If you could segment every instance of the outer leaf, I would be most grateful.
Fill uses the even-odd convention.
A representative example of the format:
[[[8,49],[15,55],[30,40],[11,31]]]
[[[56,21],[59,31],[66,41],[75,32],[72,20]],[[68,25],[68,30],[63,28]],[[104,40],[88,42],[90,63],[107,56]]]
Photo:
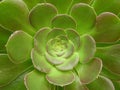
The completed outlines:
[[[93,32],[92,31],[92,35],[96,41],[97,42],[105,42],[106,43],[113,42],[117,41],[120,37],[119,34],[120,36],[120,21],[119,17],[112,13],[108,12],[105,12],[101,14],[97,17],[96,26]]]
[[[9,56],[12,62],[17,63],[21,63],[29,59],[30,57],[30,53],[33,46],[32,43],[33,45],[33,40],[31,36],[28,34],[22,31],[17,31],[15,32],[10,36],[8,41],[6,45],[6,48]]]
[[[120,68],[119,70],[120,66],[120,44],[115,44],[117,45],[113,45],[108,47],[98,48],[97,51],[96,56],[100,57],[102,59],[104,67],[111,71],[112,72],[120,75]]]
[[[88,63],[84,64],[79,64],[76,69],[77,69],[77,71],[79,75],[80,80],[83,84],[87,84],[90,83],[96,79],[100,73],[102,69],[102,63],[101,59],[97,58],[94,58],[93,60]]]
[[[26,90],[26,88],[24,84],[24,78],[25,74],[31,71],[32,69],[33,71],[33,67],[28,68],[25,72],[26,73],[23,73],[19,76],[13,81],[9,84],[5,86],[1,87],[0,86],[0,90]]]
[[[51,89],[51,85],[49,84],[45,78],[45,74],[41,72],[35,70],[29,73],[25,76],[25,86],[26,86],[28,90],[50,90]]]
[[[113,83],[115,87],[115,90],[120,90],[120,81],[115,81],[117,82],[114,81]]]
[[[72,84],[65,86],[64,85],[64,90],[88,90],[87,87],[86,87],[83,85],[82,84],[80,81],[79,77],[77,75],[75,80]]]
[[[33,29],[31,28],[29,24],[28,17],[29,12],[28,9],[25,4],[22,0],[4,0],[0,2],[0,13],[1,11],[0,16],[0,25],[1,25],[11,30],[11,31],[20,30],[20,29],[24,30],[24,31],[29,33],[29,34],[33,35],[34,33]]]
[[[31,56],[34,67],[38,70],[42,72],[48,73],[48,71],[49,73],[52,68],[53,68],[52,65],[50,65],[49,61],[48,63],[44,55],[39,54],[34,48],[31,53]]]
[[[94,1],[92,5],[95,9],[98,15],[99,14],[103,12],[111,12],[117,14],[120,12],[119,10],[120,8],[120,0],[94,0]]]
[[[96,49],[96,45],[94,39],[89,35],[86,34],[80,37],[81,42],[80,40],[80,51],[79,49],[80,61],[82,63],[86,63],[90,61],[94,56]]]
[[[102,75],[109,78],[110,79],[116,81],[120,80],[120,75],[115,73],[104,67],[103,67],[101,72],[101,76]]]
[[[107,78],[102,76],[99,76],[98,79],[97,79],[88,85],[87,85],[89,89],[90,90],[115,90],[115,89],[112,82]]]
[[[67,13],[68,10],[72,2],[72,0],[45,0],[49,3],[51,3],[57,7],[58,11],[60,14],[63,13]]]
[[[9,60],[8,55],[4,54],[0,54],[0,87],[4,86],[8,84],[12,81],[22,73],[28,68],[33,64],[29,61],[21,64],[14,64]]]
[[[36,5],[39,3],[42,3],[46,0],[30,0],[32,1],[28,0],[23,0],[27,5],[30,10]]]
[[[93,27],[94,23],[95,25],[96,18],[96,14],[93,8],[88,5],[89,4],[80,3],[79,4],[75,4],[72,8],[71,10],[71,14],[75,19],[77,23],[77,31],[78,31],[80,35],[85,33],[89,33]]]
[[[0,26],[0,53],[3,52],[5,52],[5,44],[6,44],[9,37],[11,33],[11,32],[5,29]]]
[[[80,3],[88,3],[88,4],[93,0],[73,0],[73,4]]]
[[[30,22],[32,25],[34,27],[38,30],[43,27],[49,27],[50,25],[51,19],[57,14],[57,10],[56,7],[51,4],[47,3],[40,3],[42,4],[37,4],[31,11],[29,16],[30,20]]]
[[[65,14],[60,14],[58,15],[53,18],[51,23],[53,28],[64,28],[62,29],[71,28],[76,29],[76,23],[74,19],[72,17]]]
[[[54,68],[53,68],[50,73],[49,72],[46,76],[46,80],[47,79],[49,83],[59,86],[64,86],[72,83],[75,79],[75,77],[72,71],[68,71],[64,72],[66,71],[63,72],[58,70]],[[63,78],[63,76],[64,76],[64,77]]]

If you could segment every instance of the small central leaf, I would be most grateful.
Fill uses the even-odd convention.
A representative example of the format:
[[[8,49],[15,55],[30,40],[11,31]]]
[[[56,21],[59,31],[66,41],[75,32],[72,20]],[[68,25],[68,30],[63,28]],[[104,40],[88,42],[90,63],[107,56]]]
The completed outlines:
[[[67,38],[64,36],[60,36],[53,39],[50,39],[47,44],[46,47],[48,53],[54,56],[62,56],[64,54],[67,47]]]

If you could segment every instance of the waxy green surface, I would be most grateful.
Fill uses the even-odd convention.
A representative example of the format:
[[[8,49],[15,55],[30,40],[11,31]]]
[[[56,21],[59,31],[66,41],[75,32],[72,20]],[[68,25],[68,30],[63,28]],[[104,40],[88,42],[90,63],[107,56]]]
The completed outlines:
[[[118,0],[30,0],[0,0],[0,90],[119,90],[120,88],[120,34],[120,1]]]

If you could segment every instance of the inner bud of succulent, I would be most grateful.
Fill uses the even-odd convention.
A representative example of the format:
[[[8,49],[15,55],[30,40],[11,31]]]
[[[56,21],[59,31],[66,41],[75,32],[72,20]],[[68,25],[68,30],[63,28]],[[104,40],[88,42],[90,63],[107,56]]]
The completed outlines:
[[[78,53],[75,52],[75,47],[73,46],[75,46],[72,40],[73,39],[70,39],[68,35],[64,34],[65,35],[61,34],[57,34],[57,35],[55,34],[54,36],[56,37],[52,37],[48,36],[48,37],[46,45],[46,49],[45,56],[46,60],[53,65],[56,66],[57,69],[65,71],[70,70],[74,69],[72,68],[76,66],[79,61],[79,57]]]
[[[60,40],[60,38],[57,38],[52,41],[53,42],[52,45],[52,49],[56,52],[60,52],[64,50],[66,48],[67,48],[66,42],[64,40]]]
[[[59,36],[55,38],[49,40],[46,47],[48,53],[53,56],[61,56],[65,54],[66,50],[68,47],[68,41],[66,37],[64,36]]]

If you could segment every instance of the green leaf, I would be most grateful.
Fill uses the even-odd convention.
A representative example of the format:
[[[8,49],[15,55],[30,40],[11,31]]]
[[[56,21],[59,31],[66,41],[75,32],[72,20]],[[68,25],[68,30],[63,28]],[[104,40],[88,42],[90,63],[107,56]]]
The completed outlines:
[[[33,46],[32,43],[33,45],[33,40],[31,36],[23,31],[17,31],[12,34],[11,35],[8,40],[8,41],[6,45],[7,52],[9,57],[10,57],[10,59],[13,63],[17,63],[15,64],[21,63],[29,59],[30,59],[30,53]]]
[[[76,79],[75,80],[72,84],[64,86],[64,90],[88,90],[86,86],[85,85],[81,85],[83,84],[81,83],[79,78],[76,74]]]
[[[77,3],[85,3],[89,4],[92,0],[73,0],[72,4],[73,2],[73,5]]]
[[[86,63],[90,61],[94,56],[96,49],[96,44],[93,38],[89,35],[86,34],[80,37],[80,47],[79,51],[80,61],[82,63]]]
[[[45,0],[23,0],[27,5],[30,11],[35,5],[37,5],[39,3],[44,3]]]
[[[68,38],[66,36],[62,35],[58,36],[54,37],[56,38],[51,39],[47,42],[46,49],[47,51],[50,55],[59,57],[65,54],[67,45],[68,44],[67,41],[68,43]]]
[[[51,65],[50,64],[46,59],[45,56],[40,54],[34,49],[33,49],[31,53],[31,56],[34,67],[38,70],[42,72],[46,72],[45,73],[51,72],[49,71],[54,67]]]
[[[11,34],[11,32],[7,30],[0,26],[0,54],[1,52],[5,52],[6,47],[5,49],[5,44],[6,44],[8,39]]]
[[[96,20],[96,14],[93,8],[91,7],[87,4],[83,3],[78,3],[80,4],[75,4],[72,8],[70,14],[75,18],[77,25],[77,31],[78,31],[80,35],[87,33],[91,33],[90,32],[94,25]]]
[[[52,56],[46,52],[45,55],[45,56],[48,61],[49,62],[53,65],[56,65],[61,64],[66,60],[64,59],[65,58]]]
[[[67,29],[66,32],[68,39],[72,41],[74,45],[75,50],[79,50],[78,49],[80,46],[80,37],[78,33],[73,29]]]
[[[71,56],[74,52],[75,50],[74,51],[74,46],[72,42],[70,41],[68,41],[66,45],[67,46],[65,52],[62,56],[62,57],[67,58]]]
[[[76,29],[76,23],[74,19],[72,17],[65,14],[59,14],[53,18],[51,22],[52,29],[53,28],[64,28],[62,29],[71,28]]]
[[[120,90],[120,81],[113,81],[114,87],[115,85],[115,90]]]
[[[47,79],[49,83],[59,86],[64,86],[72,83],[75,79],[75,77],[72,71],[65,71],[63,72],[58,70],[54,68],[51,70],[51,72],[46,75],[46,79]]]
[[[43,54],[45,53],[46,49],[47,40],[46,40],[48,36],[47,36],[50,30],[51,29],[46,27],[41,29],[36,33],[36,35],[34,37],[34,47],[39,53],[40,54],[44,55]]]
[[[99,76],[97,79],[88,85],[87,85],[89,89],[90,90],[115,90],[115,89],[112,82],[110,82],[112,81],[107,78],[102,76]]]
[[[101,75],[106,77],[112,80],[116,81],[120,80],[120,75],[113,72],[103,66],[101,73]]]
[[[7,54],[0,54],[0,87],[7,85],[17,78],[17,77],[32,65],[31,61],[28,61],[24,63],[19,64],[15,64],[10,61]]]
[[[29,67],[31,68],[28,68],[25,72],[21,74],[14,80],[9,84],[5,86],[1,87],[0,86],[0,90],[26,90],[26,88],[24,84],[24,77],[26,74],[27,73],[31,71],[32,69],[33,71],[33,67]]]
[[[49,41],[49,40],[61,35],[66,35],[66,32],[65,34],[64,29],[56,28],[53,29],[49,32],[47,37],[47,41]]]
[[[73,53],[73,55],[72,55],[65,60],[67,61],[63,61],[65,62],[61,64],[56,66],[57,69],[64,71],[68,70],[72,70],[78,63],[79,61],[79,57],[78,53]]]
[[[120,8],[120,0],[94,0],[93,4],[92,5],[97,13],[98,14],[102,13],[103,12],[111,12],[115,14],[118,14],[120,11],[119,12]]]
[[[46,0],[46,2],[50,3],[56,6],[58,10],[58,13],[63,14],[63,13],[67,13],[70,6],[72,2],[72,0]]]
[[[45,74],[36,70],[33,71],[29,73],[25,76],[25,85],[27,89],[28,90],[51,90],[51,86],[47,81],[45,77]]]
[[[118,16],[112,13],[108,12],[105,12],[101,14],[97,17],[96,21],[96,25],[95,28],[91,34],[94,38],[96,41],[97,42],[102,42],[106,43],[113,42],[117,41],[120,37],[119,34],[120,36],[120,20]]]
[[[79,75],[80,80],[83,84],[87,84],[92,82],[93,81],[97,78],[98,78],[98,76],[100,73],[102,69],[102,60],[98,58],[93,58],[92,61],[88,62],[90,63],[83,64],[79,64],[76,68],[77,71]],[[93,88],[93,90],[94,90],[94,89]]]
[[[120,44],[115,44],[117,45],[114,45],[106,47],[97,48],[96,56],[101,58],[103,62],[104,67],[111,71],[112,72],[117,74],[120,75]]]
[[[57,10],[56,7],[51,4],[47,3],[40,3],[42,4],[37,4],[30,12],[29,19],[30,17],[30,22],[33,27],[37,29],[35,30],[39,30],[41,28],[46,27],[50,27],[50,23],[53,17],[57,14]]]
[[[0,25],[1,25],[11,30],[12,31],[18,30],[22,30],[29,33],[29,34],[33,35],[34,33],[33,29],[31,29],[31,27],[29,23],[28,17],[29,13],[28,9],[24,2],[21,0],[4,0],[0,2],[0,13],[1,11],[0,16]]]

